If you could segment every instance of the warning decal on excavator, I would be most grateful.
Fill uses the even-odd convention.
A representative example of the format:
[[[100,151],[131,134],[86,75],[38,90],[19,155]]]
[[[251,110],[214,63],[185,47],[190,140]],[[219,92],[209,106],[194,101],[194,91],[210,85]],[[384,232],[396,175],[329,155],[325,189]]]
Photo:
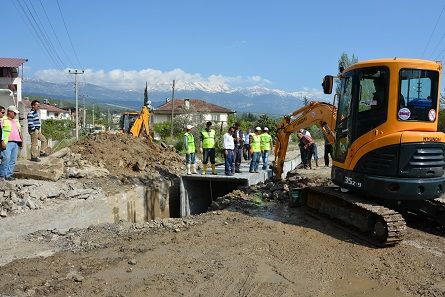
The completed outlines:
[[[428,117],[431,122],[435,121],[436,117],[436,111],[433,109],[431,109],[428,113]]]
[[[398,111],[398,115],[399,119],[404,120],[408,120],[410,118],[411,114],[410,110],[407,108],[402,108]]]

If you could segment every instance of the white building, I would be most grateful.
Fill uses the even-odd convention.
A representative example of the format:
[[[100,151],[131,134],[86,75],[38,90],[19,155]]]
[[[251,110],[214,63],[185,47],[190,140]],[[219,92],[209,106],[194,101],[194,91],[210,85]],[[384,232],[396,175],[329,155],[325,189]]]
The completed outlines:
[[[187,115],[190,117],[190,121],[195,124],[199,124],[198,121],[206,122],[207,121],[211,121],[215,123],[222,123],[223,127],[227,125],[228,118],[229,114],[234,114],[235,111],[198,99],[175,99],[173,112],[174,116],[183,115]],[[173,103],[169,101],[155,109],[152,113],[152,123],[171,122]]]
[[[41,120],[54,119],[58,120],[71,119],[70,111],[62,109],[54,105],[48,104],[47,104],[40,102],[40,108],[38,112]],[[31,108],[31,101],[27,100],[23,100],[26,109],[26,113],[28,113]]]
[[[22,78],[19,74],[19,69],[22,65],[22,69],[21,73],[23,74],[23,65],[28,59],[12,58],[0,58],[0,105],[6,107],[13,105],[20,107],[18,103],[22,101]]]

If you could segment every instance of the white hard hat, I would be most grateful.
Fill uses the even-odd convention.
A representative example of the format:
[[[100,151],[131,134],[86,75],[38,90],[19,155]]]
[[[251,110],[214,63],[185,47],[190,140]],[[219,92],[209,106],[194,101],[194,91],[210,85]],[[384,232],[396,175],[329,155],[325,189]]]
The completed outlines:
[[[261,131],[262,130],[261,127],[256,127],[255,130],[257,131]]]
[[[8,107],[7,110],[10,111],[14,112],[16,114],[20,113],[19,112],[16,106],[12,105]]]
[[[193,128],[195,126],[193,126],[189,124],[189,125],[186,126],[186,129],[189,130]]]
[[[265,126],[263,130],[265,131],[269,131],[270,130],[266,127]]]

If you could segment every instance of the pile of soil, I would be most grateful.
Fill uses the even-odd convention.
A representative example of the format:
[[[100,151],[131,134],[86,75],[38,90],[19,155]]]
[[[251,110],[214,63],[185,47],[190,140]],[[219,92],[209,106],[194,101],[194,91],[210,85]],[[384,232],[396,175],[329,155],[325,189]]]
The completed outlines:
[[[163,175],[167,173],[179,175],[184,171],[184,158],[177,153],[173,148],[164,148],[157,144],[152,142],[146,138],[134,138],[127,134],[109,134],[104,133],[92,135],[85,139],[78,142],[71,147],[72,152],[81,154],[82,158],[97,166],[107,168],[113,175],[122,176],[131,176],[157,172]]]

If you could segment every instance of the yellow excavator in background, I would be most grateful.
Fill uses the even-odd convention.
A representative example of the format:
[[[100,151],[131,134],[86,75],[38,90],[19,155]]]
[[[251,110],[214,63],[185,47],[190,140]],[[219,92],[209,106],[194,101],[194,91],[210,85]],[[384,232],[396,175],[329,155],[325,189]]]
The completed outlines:
[[[149,127],[150,121],[150,117],[151,101],[148,100],[148,84],[146,83],[144,94],[144,103],[142,108],[139,113],[133,112],[127,112],[123,113],[122,118],[122,128],[124,132],[132,134],[133,137],[139,137],[143,132],[147,137],[151,139],[150,131]]]
[[[427,60],[393,58],[359,62],[346,69],[339,68],[338,107],[336,111],[333,105],[321,103],[312,104],[284,118],[280,125],[275,150],[276,161],[275,168],[276,177],[280,180],[290,134],[303,126],[318,123],[323,129],[326,136],[333,136],[333,163],[331,171],[331,180],[339,187],[308,187],[303,189],[301,195],[303,204],[307,209],[330,218],[346,226],[368,240],[380,246],[394,245],[402,240],[406,229],[406,223],[402,214],[412,214],[445,227],[445,199],[439,197],[445,192],[445,134],[438,131],[438,121],[440,90],[439,85],[442,68],[441,63]],[[333,85],[333,76],[329,75],[324,78],[322,86],[325,94],[331,94]],[[299,116],[292,120],[292,115]]]

